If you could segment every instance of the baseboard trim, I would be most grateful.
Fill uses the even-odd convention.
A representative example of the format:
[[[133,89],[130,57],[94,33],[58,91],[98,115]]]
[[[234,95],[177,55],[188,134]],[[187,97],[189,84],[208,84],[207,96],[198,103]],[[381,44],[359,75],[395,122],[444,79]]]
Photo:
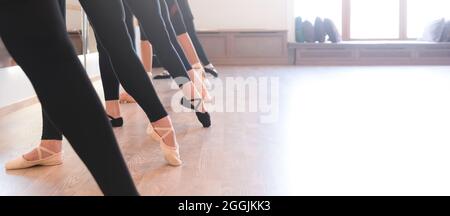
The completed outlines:
[[[368,42],[348,42],[333,44],[329,43],[321,44],[289,44],[290,52],[293,57],[295,65],[381,65],[450,65],[450,43],[437,43],[415,42],[400,42],[386,42],[382,43]]]
[[[238,58],[228,59],[212,58],[210,62],[214,62],[215,65],[227,65],[225,66],[234,65],[244,65],[242,66],[251,65],[289,65],[289,61],[287,55],[286,57],[280,58]]]

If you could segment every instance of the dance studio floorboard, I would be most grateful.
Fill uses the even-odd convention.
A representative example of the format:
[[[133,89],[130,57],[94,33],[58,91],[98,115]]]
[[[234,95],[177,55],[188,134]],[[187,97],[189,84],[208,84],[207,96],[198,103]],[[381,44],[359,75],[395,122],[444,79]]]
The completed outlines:
[[[247,83],[257,82],[259,86],[264,86],[265,77],[273,77],[271,85],[273,89],[271,98],[276,106],[259,106],[233,112],[233,103],[223,111],[225,105],[214,107],[217,111],[212,114],[213,127],[208,129],[201,128],[193,113],[175,112],[176,108],[171,105],[172,96],[179,91],[170,88],[170,81],[155,81],[155,85],[165,105],[170,112],[176,129],[184,165],[176,168],[167,166],[156,142],[146,135],[145,130],[148,123],[144,114],[135,104],[122,105],[125,127],[114,130],[125,158],[138,188],[143,195],[450,195],[450,67],[307,67],[272,66],[268,67],[221,67],[221,79],[240,77],[249,78]],[[69,145],[64,143],[65,162],[62,166],[45,167],[16,171],[0,171],[0,195],[101,195],[93,179]],[[32,148],[38,143],[41,129],[40,106],[34,105],[0,118],[0,164]],[[251,93],[234,98],[228,95],[221,97],[216,88],[216,102],[226,97],[227,104],[241,100],[250,101]],[[267,122],[269,114],[274,118]]]

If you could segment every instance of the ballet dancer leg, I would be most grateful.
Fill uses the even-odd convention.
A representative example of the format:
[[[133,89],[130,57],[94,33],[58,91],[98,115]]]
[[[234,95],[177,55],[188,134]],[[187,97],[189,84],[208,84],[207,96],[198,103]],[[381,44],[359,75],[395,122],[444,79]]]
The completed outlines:
[[[167,28],[171,41],[181,58],[186,67],[192,67],[193,69],[188,72],[189,76],[196,86],[197,90],[199,90],[202,96],[205,101],[210,101],[211,99],[209,92],[206,86],[205,82],[207,82],[204,70],[202,65],[199,60],[196,52],[194,48],[184,25],[183,19],[178,8],[178,4],[173,0],[160,0],[161,10],[162,16]],[[186,66],[188,64],[190,66]]]
[[[187,30],[197,53],[203,65],[204,65],[205,71],[215,77],[218,77],[218,71],[210,61],[198,37],[195,26],[194,21],[194,17],[190,8],[190,6],[188,0],[176,0],[179,6],[179,8],[183,17],[184,23]]]
[[[6,163],[6,168],[10,170],[19,169],[24,169],[41,165],[48,166],[59,165],[63,163],[62,154],[62,145],[63,135],[60,131],[51,121],[42,109],[43,128],[40,145],[34,149],[32,151]],[[121,127],[123,124],[123,120],[120,116],[120,109],[117,101],[119,96],[119,90],[120,84],[112,71],[113,70],[109,59],[102,46],[98,46],[99,54],[99,64],[105,99],[106,103],[105,102],[108,117],[112,126],[115,127]]]
[[[192,66],[196,66],[201,65],[199,58],[195,49],[192,44],[191,40],[187,32],[182,15],[181,14],[178,4],[176,0],[160,0],[161,4],[163,17],[166,23],[169,22],[171,23],[176,34],[177,39],[181,46],[189,61]]]
[[[42,108],[41,114],[43,122],[42,134],[40,143],[38,147],[16,159],[6,163],[5,167],[8,169],[25,168],[31,167],[39,164],[52,165],[57,165],[62,164],[62,142],[63,138],[62,134],[51,122],[48,118],[44,110]],[[58,0],[59,8],[62,16],[64,20],[63,24],[65,25],[66,15],[66,0]]]
[[[195,107],[197,117],[204,127],[209,127],[211,123],[209,114],[206,109],[201,95],[197,90],[194,83],[190,79],[187,73],[187,70],[184,66],[170,40],[165,24],[162,19],[159,1],[155,0],[127,0],[123,2],[126,2],[138,20],[146,35],[156,51],[160,60],[183,91],[189,102],[193,103],[194,109]]]
[[[97,47],[99,58],[99,65],[104,95],[105,103],[105,108],[109,118],[110,118],[113,127],[121,127],[123,124],[123,118],[121,118],[120,107],[120,103],[135,103],[135,101],[126,91],[120,92],[120,83],[116,75],[113,67],[108,53],[106,49],[100,44],[102,43],[97,43]],[[96,34],[95,33],[95,37],[98,38]]]
[[[170,21],[170,18],[168,14],[167,7],[166,3],[162,0],[160,0],[161,12],[163,19],[163,20],[167,28],[166,30],[167,30],[171,44],[172,44],[176,51],[185,68],[190,72],[192,68],[190,63],[186,56],[184,54],[183,49],[178,42],[177,39],[175,32],[172,25]],[[146,34],[145,33],[144,28],[141,27],[141,40],[144,41],[149,42],[149,40]],[[161,62],[165,68],[164,62]]]
[[[32,167],[38,165],[54,165],[62,163],[62,161],[60,153],[51,154],[45,147],[51,144],[52,146],[61,148],[62,135],[57,128],[53,126],[44,114],[42,142],[45,145],[41,149],[42,145],[34,150],[34,152],[38,151],[40,157],[42,149],[46,150],[41,154],[48,154],[39,159],[27,157],[20,157],[7,163],[7,169],[22,169]],[[102,45],[97,35],[100,67],[106,104],[106,109],[111,112],[107,114],[111,120],[111,124],[115,127],[119,127],[122,126],[123,122],[122,118],[115,117],[120,114],[117,100],[119,96],[119,83],[114,72],[115,72],[111,64],[110,58],[106,50]],[[155,112],[147,112],[147,114],[151,116],[150,121],[158,128],[172,128],[170,119],[164,109],[161,103],[154,103]],[[169,136],[166,136],[165,145],[161,145],[166,157],[171,165],[180,165],[181,161],[179,160],[178,145],[173,135]],[[149,89],[148,88],[143,90],[143,92],[149,92],[150,99],[159,101],[153,88]],[[121,10],[115,10],[116,14],[120,17]],[[166,151],[168,145],[172,151]],[[89,7],[90,3],[83,6]],[[91,10],[90,13],[87,15],[92,15]],[[146,75],[143,79],[148,78]],[[119,114],[114,114],[115,111]],[[116,110],[113,108],[117,106]],[[48,162],[56,160],[55,162]]]
[[[140,23],[146,35],[156,51],[160,60],[181,88],[188,101],[192,103],[195,109],[198,120],[202,123],[203,127],[207,127],[211,126],[210,116],[206,109],[205,105],[201,96],[195,87],[195,85],[189,78],[187,74],[187,70],[184,66],[171,42],[161,15],[159,1],[135,0],[127,0],[123,2],[126,2]],[[192,68],[187,69],[192,71]]]
[[[52,0],[5,0],[0,3],[0,35],[11,55],[29,78],[35,90],[45,112],[56,126],[61,130],[81,159],[86,165],[105,195],[138,195],[138,194],[121,154],[114,136],[98,97],[83,68],[77,57],[64,27],[63,20],[56,1]]]
[[[131,40],[132,38],[132,43],[135,50],[137,50],[136,47],[136,37],[134,23],[134,16],[130,10],[126,7],[125,8],[125,21]],[[136,102],[126,91],[122,91],[120,94],[119,99],[119,103],[125,104],[130,103],[136,103]],[[112,104],[113,106],[113,108],[119,109],[119,106],[114,104]],[[146,71],[150,73],[151,73],[151,70],[147,70],[147,68],[146,67]],[[108,110],[108,105],[107,107],[107,112]]]
[[[42,119],[43,119],[41,140],[39,146],[33,149],[32,151],[6,163],[7,169],[23,169],[41,165],[51,166],[55,165],[59,165],[63,163],[62,154],[62,144],[63,136],[59,129],[56,128],[42,109]],[[117,102],[120,84],[112,71],[113,70],[109,59],[103,47],[97,46],[99,53],[99,64],[106,104],[106,108],[108,116],[113,127],[119,127],[123,125],[123,120],[120,116],[120,109]],[[64,19],[64,21],[66,16],[65,0],[58,0],[61,12]]]
[[[160,135],[161,147],[169,164],[175,166],[182,165],[178,151],[178,146],[172,124],[161,102],[158,97],[149,77],[134,50],[131,44],[131,40],[124,22],[124,9],[122,1],[118,0],[80,0],[81,5],[85,11],[94,30],[97,42],[105,51],[108,55],[113,68],[113,72],[120,82],[125,90],[135,99],[138,104],[144,111],[154,127],[162,130]]]

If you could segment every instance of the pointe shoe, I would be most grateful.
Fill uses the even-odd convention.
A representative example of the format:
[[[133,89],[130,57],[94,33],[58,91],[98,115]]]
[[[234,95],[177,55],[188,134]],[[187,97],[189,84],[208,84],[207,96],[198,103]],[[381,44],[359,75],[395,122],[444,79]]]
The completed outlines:
[[[160,137],[155,131],[153,128],[154,127],[150,124],[149,124],[146,130],[146,132],[149,136],[150,135],[151,138],[156,141],[159,141]]]
[[[211,118],[209,113],[207,112],[204,113],[200,112],[196,112],[197,119],[199,120],[204,128],[209,128],[211,125]]]
[[[177,143],[175,147],[169,146],[165,143],[163,139],[167,136],[169,135],[169,133],[173,131],[173,128],[155,128],[151,127],[153,131],[151,134],[152,138],[153,138],[159,141],[161,150],[163,151],[165,160],[172,166],[178,166],[182,165],[181,157],[180,156],[179,151],[179,147]],[[157,130],[161,131],[165,131],[165,133],[161,136],[156,132]],[[148,133],[148,128],[147,131]]]
[[[36,166],[54,166],[59,165],[63,163],[62,154],[62,152],[57,153],[50,150],[44,147],[39,147],[37,148],[38,156],[39,160],[30,161],[26,160],[23,156],[20,157],[10,161],[5,164],[5,169],[8,170],[14,170],[30,168]],[[42,152],[45,152],[51,154],[49,157],[43,158],[42,157]]]
[[[217,69],[213,67],[211,68],[205,67],[205,72],[210,74],[215,78],[217,78],[219,75]]]
[[[113,128],[122,127],[124,123],[123,118],[121,117],[117,118],[113,118],[113,117],[108,115],[108,117],[110,120],[111,125]]]
[[[200,122],[204,128],[208,128],[211,126],[211,122],[210,115],[208,112],[200,112],[198,109],[201,104],[202,100],[203,99],[193,99],[190,101],[184,97],[183,97],[180,102],[181,105],[189,109],[195,110],[197,118]],[[192,104],[196,102],[198,103],[194,104]]]

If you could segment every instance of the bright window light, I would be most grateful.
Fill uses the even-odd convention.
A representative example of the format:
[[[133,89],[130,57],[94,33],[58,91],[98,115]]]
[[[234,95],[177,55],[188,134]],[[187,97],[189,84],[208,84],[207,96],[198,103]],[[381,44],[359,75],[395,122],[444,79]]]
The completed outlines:
[[[351,22],[350,26],[351,30],[351,39],[394,39],[399,38],[399,28],[400,4],[399,0],[351,0]]]
[[[450,15],[449,11],[450,5],[450,0],[408,0],[407,5],[408,3],[408,21],[407,19],[408,25],[407,24],[408,32],[408,38],[419,38],[423,35],[423,31],[425,30],[426,25],[437,19],[444,18],[450,19]]]

